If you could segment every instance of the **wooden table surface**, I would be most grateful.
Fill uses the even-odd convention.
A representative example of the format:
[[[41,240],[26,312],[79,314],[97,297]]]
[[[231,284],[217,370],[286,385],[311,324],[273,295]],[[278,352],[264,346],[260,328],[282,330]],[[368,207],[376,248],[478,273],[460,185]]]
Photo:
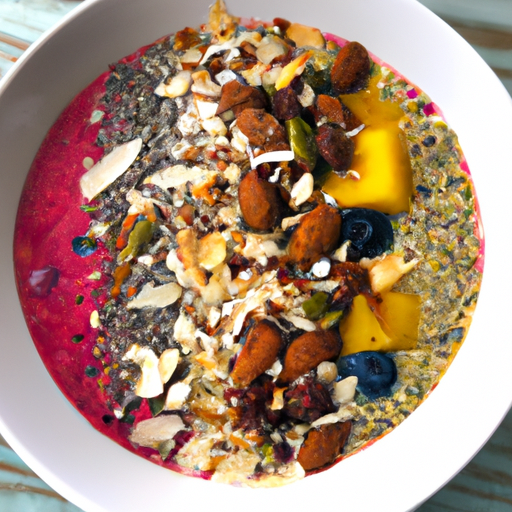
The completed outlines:
[[[418,512],[512,512],[512,411],[485,446],[466,467],[463,471],[418,509]],[[420,0],[439,15],[472,44],[498,75],[512,95],[512,0]],[[0,78],[9,69],[33,41],[79,3],[78,1],[55,0],[0,0]],[[0,512],[81,512],[78,508],[61,497],[41,480],[25,465],[0,436]]]

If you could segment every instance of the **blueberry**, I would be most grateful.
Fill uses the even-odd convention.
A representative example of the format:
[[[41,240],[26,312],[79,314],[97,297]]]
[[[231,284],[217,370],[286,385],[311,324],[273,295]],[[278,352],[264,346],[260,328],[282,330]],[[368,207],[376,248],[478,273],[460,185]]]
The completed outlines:
[[[337,362],[338,371],[341,378],[345,378],[349,376],[356,376],[358,379],[357,389],[369,398],[372,399],[384,396],[389,396],[391,392],[391,386],[397,381],[397,369],[393,360],[388,356],[378,352],[370,351],[366,351],[344,356],[339,358]]]
[[[98,249],[97,242],[93,239],[86,236],[77,236],[72,241],[72,250],[78,255],[82,257],[86,257],[94,253]]]
[[[353,208],[341,210],[342,222],[341,231],[342,243],[350,239],[351,243],[347,252],[347,256],[350,261],[358,261],[364,257],[371,259],[378,256],[387,251],[392,249],[393,245],[393,229],[390,221],[387,216],[380,212],[375,210],[363,208]]]

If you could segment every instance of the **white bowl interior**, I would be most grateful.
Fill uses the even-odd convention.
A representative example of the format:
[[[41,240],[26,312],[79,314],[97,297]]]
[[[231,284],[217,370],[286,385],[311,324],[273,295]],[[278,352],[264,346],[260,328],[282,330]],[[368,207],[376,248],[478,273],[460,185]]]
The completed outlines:
[[[313,4],[305,0],[259,1],[238,0],[229,4],[234,14],[270,20],[278,16],[311,25],[361,43],[426,91],[441,108],[459,137],[474,178],[486,230],[486,263],[483,286],[474,321],[463,347],[439,386],[412,416],[385,438],[328,471],[284,488],[255,491],[218,485],[174,474],[135,456],[95,431],[61,394],[46,371],[32,343],[17,300],[12,267],[12,240],[17,204],[28,169],[42,139],[65,105],[110,63],[165,34],[187,26],[196,26],[206,19],[209,0],[88,0],[36,43],[0,83],[0,175],[1,282],[0,431],[23,459],[45,480],[68,499],[87,511],[197,509],[206,502],[210,511],[224,510],[227,500],[242,500],[244,510],[295,508],[313,509],[341,503],[346,510],[406,511],[415,508],[461,469],[490,436],[512,403],[512,344],[506,319],[509,315],[507,283],[512,283],[505,232],[512,172],[508,148],[512,140],[512,101],[499,81],[467,43],[424,7],[412,0],[318,0]]]

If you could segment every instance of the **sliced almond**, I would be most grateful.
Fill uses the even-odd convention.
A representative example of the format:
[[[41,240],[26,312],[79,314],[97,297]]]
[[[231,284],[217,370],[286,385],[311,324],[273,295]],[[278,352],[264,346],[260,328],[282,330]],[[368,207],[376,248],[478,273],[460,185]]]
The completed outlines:
[[[140,309],[148,307],[161,308],[168,306],[176,302],[181,297],[182,289],[179,284],[172,282],[155,288],[152,283],[147,283],[133,300],[127,303],[127,309]]]
[[[262,39],[260,45],[256,51],[256,55],[259,61],[260,61],[264,64],[269,64],[276,58],[287,54],[289,49],[285,42],[280,38],[273,35],[268,35]]]
[[[141,370],[141,375],[136,385],[135,392],[136,395],[143,398],[151,398],[160,395],[163,391],[163,385],[158,367],[158,358],[154,352],[148,347],[141,347],[137,344],[133,344],[125,355],[123,359],[131,360],[140,366]]]
[[[184,429],[185,425],[179,415],[163,415],[156,417],[141,421],[137,424],[129,438],[131,442],[142,446],[151,447],[164,441],[172,439],[179,431]]]
[[[110,153],[105,156],[80,178],[80,187],[83,195],[89,201],[104,190],[125,172],[133,163],[137,157],[142,147],[142,138],[136,138],[120,146],[115,147]]]
[[[314,186],[314,179],[312,173],[305,173],[294,185],[291,191],[290,195],[293,202],[295,206],[299,206],[308,200],[311,196],[313,192]]]
[[[173,374],[178,364],[180,356],[179,350],[175,348],[164,350],[158,361],[158,368],[162,382],[164,384],[169,381]]]

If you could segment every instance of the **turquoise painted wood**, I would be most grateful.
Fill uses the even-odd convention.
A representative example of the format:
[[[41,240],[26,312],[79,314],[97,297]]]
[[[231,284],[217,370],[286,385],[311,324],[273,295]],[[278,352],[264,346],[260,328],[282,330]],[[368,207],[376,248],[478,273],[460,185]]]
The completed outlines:
[[[416,512],[512,512],[512,411],[486,445],[467,466],[463,471],[419,508]],[[512,95],[512,0],[420,0],[449,23],[470,42],[495,71]],[[77,5],[79,1],[49,0],[0,0],[0,78],[35,39]],[[0,436],[0,512],[80,512],[79,508],[67,502],[35,475],[19,458]]]
[[[15,453],[0,436],[0,512],[81,512],[78,508],[67,501],[54,491],[35,474]]]

